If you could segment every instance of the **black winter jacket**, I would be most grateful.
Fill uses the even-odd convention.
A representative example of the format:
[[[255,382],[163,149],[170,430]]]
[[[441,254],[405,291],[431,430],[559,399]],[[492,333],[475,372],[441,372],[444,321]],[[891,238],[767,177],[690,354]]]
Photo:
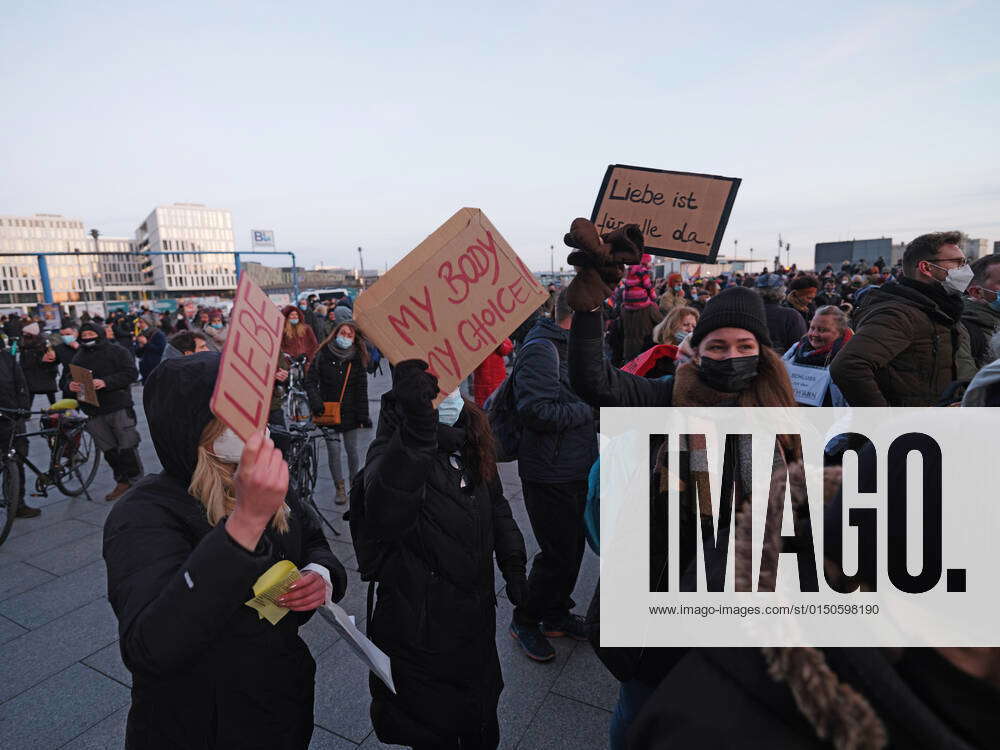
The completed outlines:
[[[807,325],[801,313],[791,307],[765,300],[765,311],[769,334],[772,343],[772,347],[778,354],[784,354],[788,348],[801,339],[807,333]]]
[[[574,316],[568,345],[568,375],[571,386],[583,401],[595,408],[621,406],[670,406],[673,383],[668,380],[654,380],[624,372],[614,367],[603,357],[602,336],[603,325],[601,312],[576,312]]]
[[[60,343],[54,347],[57,357],[57,361],[62,367],[58,382],[58,389],[67,397],[76,397],[69,391],[68,384],[72,380],[69,366],[73,361],[77,352],[79,351],[79,347],[74,348],[64,343]]]
[[[77,350],[72,363],[92,371],[93,378],[105,380],[105,387],[97,391],[99,406],[95,407],[81,401],[80,406],[86,415],[91,416],[108,414],[133,406],[131,386],[139,377],[132,351],[112,343],[102,336],[98,336],[96,347],[89,348],[82,346]]]
[[[52,393],[57,390],[58,361],[44,362],[43,358],[48,349],[47,340],[42,336],[24,337],[20,354],[20,363],[31,394]]]
[[[306,374],[304,382],[311,409],[315,414],[323,409],[323,402],[332,402],[339,401],[344,384],[344,378],[347,373],[348,361],[337,359],[325,345],[317,353]],[[355,353],[350,362],[350,374],[341,407],[341,424],[332,428],[339,433],[371,425],[369,410],[367,373],[361,362],[360,353],[355,346]]]
[[[0,407],[11,409],[29,409],[33,400],[21,367],[15,358],[9,351],[0,350]],[[15,422],[4,416],[0,416],[0,450],[6,451],[11,431]]]
[[[281,534],[269,528],[252,554],[229,537],[223,521],[212,529],[201,504],[186,491],[195,465],[197,440],[211,417],[208,405],[218,368],[219,355],[207,353],[165,361],[150,377],[143,395],[152,438],[165,471],[142,479],[115,505],[104,527],[104,557],[108,570],[108,597],[118,619],[122,659],[133,675],[132,701],[126,733],[126,747],[139,749],[214,748],[306,749],[312,732],[315,663],[297,630],[312,614],[290,612],[274,627],[246,605],[256,579],[275,563],[286,558],[301,568],[312,561],[329,569],[337,601],[346,590],[346,572],[331,551],[314,516],[290,497],[289,532]]]
[[[136,342],[134,350],[136,355],[139,359],[139,371],[144,383],[152,371],[160,361],[167,343],[166,335],[157,328],[148,328],[143,332],[147,338],[147,342],[144,346]]]
[[[568,332],[548,318],[540,318],[527,336],[517,356],[512,377],[517,411],[523,427],[518,460],[519,475],[525,480],[547,483],[556,483],[585,480],[598,454],[596,429],[593,409],[585,403],[571,385],[567,352]]]
[[[378,597],[368,634],[392,659],[394,680],[398,693],[395,697],[377,679],[370,680],[373,697],[371,713],[376,733],[383,743],[436,745],[461,733],[473,733],[494,721],[498,698],[503,686],[495,641],[496,606],[493,556],[507,581],[524,580],[526,557],[523,538],[504,496],[498,474],[488,485],[474,476],[474,457],[468,454],[464,412],[454,427],[411,419],[404,422],[391,393],[383,397],[377,436],[369,451],[364,474],[366,533],[382,541],[388,553],[378,573]]]

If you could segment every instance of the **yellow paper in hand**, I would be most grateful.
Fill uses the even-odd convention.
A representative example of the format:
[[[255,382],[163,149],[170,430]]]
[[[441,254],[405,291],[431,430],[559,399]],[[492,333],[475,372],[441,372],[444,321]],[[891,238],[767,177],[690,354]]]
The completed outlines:
[[[258,612],[260,618],[268,620],[272,625],[276,625],[287,613],[288,609],[277,604],[276,600],[282,595],[287,592],[291,584],[301,576],[295,564],[287,560],[282,560],[272,566],[260,576],[253,586],[254,598],[244,603]]]

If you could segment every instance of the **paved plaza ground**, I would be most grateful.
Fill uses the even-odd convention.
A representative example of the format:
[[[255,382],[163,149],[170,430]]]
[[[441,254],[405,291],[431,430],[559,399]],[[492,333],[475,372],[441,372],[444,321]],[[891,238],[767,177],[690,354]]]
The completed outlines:
[[[0,750],[91,750],[123,747],[124,729],[130,698],[130,675],[121,662],[117,640],[117,623],[106,597],[106,571],[101,555],[102,527],[111,505],[102,499],[115,483],[104,464],[91,490],[94,503],[82,497],[67,499],[53,488],[47,498],[29,498],[30,503],[43,507],[42,517],[15,521],[10,537],[0,548]],[[555,638],[556,661],[540,665],[525,658],[507,632],[512,610],[498,575],[497,643],[506,686],[499,703],[501,747],[531,750],[549,748],[606,748],[611,709],[617,696],[617,684],[600,664],[588,644]],[[373,735],[368,713],[369,695],[365,670],[346,644],[321,618],[315,616],[302,632],[318,664],[313,749],[386,748]],[[350,583],[343,605],[363,623],[366,590],[355,569],[355,557],[340,510],[333,505],[333,487],[323,450],[316,499],[343,536],[331,538],[331,546],[348,569]],[[525,510],[515,464],[502,466],[505,490],[528,547],[529,557],[537,551]],[[582,615],[596,584],[598,561],[588,549],[574,598]],[[143,439],[142,456],[146,472],[160,471],[141,409],[137,407]],[[370,380],[373,420],[377,416],[378,398],[390,385],[385,374]],[[44,446],[35,438],[30,455],[37,464],[46,461]],[[134,386],[134,399],[141,405],[141,386]],[[366,447],[374,430],[364,430]]]

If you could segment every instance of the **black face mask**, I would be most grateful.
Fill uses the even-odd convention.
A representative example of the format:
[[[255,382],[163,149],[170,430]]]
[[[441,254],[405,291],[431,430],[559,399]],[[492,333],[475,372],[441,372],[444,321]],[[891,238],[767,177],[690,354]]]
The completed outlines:
[[[726,359],[713,359],[703,356],[698,369],[698,374],[703,383],[716,390],[731,393],[739,392],[745,389],[757,375],[759,355],[736,357]]]
[[[81,339],[79,342],[81,346],[88,348],[94,348],[98,342],[97,337],[92,339]]]

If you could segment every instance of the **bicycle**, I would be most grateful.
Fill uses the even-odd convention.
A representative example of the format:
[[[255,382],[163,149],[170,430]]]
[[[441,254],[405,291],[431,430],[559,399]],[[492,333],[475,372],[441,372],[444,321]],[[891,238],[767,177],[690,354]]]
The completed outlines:
[[[72,414],[78,404],[75,400],[65,400],[63,406],[37,411],[18,409],[0,408],[0,416],[12,423],[7,445],[2,447],[0,469],[0,545],[5,539],[16,515],[21,489],[18,462],[36,475],[34,496],[46,497],[48,488],[53,485],[66,496],[75,497],[85,493],[87,500],[92,501],[87,488],[95,479],[100,461],[100,455],[93,438],[86,430],[87,417]],[[21,453],[14,444],[19,440],[35,436],[43,436],[49,444],[49,466],[46,472],[33,463],[25,452]],[[19,432],[20,423],[33,415],[40,415],[40,430],[28,432]]]
[[[303,507],[311,509],[336,537],[342,535],[322,513],[316,504],[313,495],[318,476],[318,453],[315,440],[318,435],[313,432],[314,428],[322,433],[322,429],[310,423],[306,424],[292,422],[287,429],[274,425],[268,426],[271,434],[288,440],[285,455],[289,470],[289,492],[295,496]]]
[[[287,424],[310,422],[312,414],[304,384],[306,355],[299,355],[293,359],[289,368],[289,373],[282,405]]]

